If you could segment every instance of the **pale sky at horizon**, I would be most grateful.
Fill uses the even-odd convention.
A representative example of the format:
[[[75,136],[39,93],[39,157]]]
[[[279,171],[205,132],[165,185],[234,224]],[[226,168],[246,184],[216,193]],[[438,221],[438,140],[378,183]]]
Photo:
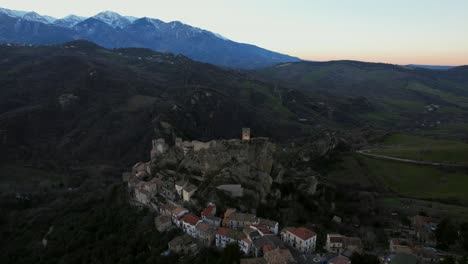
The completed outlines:
[[[60,18],[69,14],[84,16],[92,16],[102,11],[111,10],[129,16],[158,18],[166,22],[175,20],[218,33],[234,41],[253,44],[264,48],[309,60],[319,61],[344,59],[401,64],[460,65],[468,65],[468,0],[275,0],[165,0],[0,0],[0,7],[17,10],[35,11],[42,15],[48,15]]]

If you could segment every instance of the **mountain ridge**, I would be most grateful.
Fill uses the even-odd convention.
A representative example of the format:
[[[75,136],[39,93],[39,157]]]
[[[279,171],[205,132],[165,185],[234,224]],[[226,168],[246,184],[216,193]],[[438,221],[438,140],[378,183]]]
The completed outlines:
[[[273,65],[281,62],[300,61],[299,58],[264,49],[254,45],[232,41],[217,33],[188,25],[178,21],[165,22],[158,19],[145,17],[141,18],[127,17],[112,11],[103,11],[94,16],[85,18],[71,15],[58,19],[40,15],[33,12],[26,12],[4,9],[0,9],[0,41],[24,44],[58,44],[78,39],[83,39],[95,42],[100,45],[107,48],[144,47],[160,52],[170,52],[187,56],[195,60],[232,68],[258,68]],[[109,26],[108,28],[93,20],[97,20]],[[143,20],[149,21],[152,26],[145,24]]]

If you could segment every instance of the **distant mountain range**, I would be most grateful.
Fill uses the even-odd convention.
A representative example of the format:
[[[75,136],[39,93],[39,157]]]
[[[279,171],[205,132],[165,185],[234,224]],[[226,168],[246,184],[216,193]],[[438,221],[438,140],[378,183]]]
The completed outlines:
[[[447,70],[457,67],[455,66],[434,65],[426,65],[414,64],[410,64],[406,66],[410,66],[409,67],[421,68],[433,70]]]
[[[79,39],[86,39],[108,48],[137,47],[149,48],[156,51],[182,54],[192,59],[217,65],[235,68],[258,68],[272,65],[283,62],[290,62],[301,61],[298,58],[270,51],[253,45],[235,42],[215,33],[175,21],[166,23],[158,19],[145,17],[140,18],[125,16],[109,11],[102,12],[92,17],[80,17],[73,14],[60,19],[41,15],[35,12],[18,11],[0,8],[0,42],[8,42],[22,44],[57,44]]]

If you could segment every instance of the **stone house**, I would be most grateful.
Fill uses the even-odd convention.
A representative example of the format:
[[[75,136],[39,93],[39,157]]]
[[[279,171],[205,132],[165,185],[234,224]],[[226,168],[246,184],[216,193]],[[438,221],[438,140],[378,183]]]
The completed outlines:
[[[292,264],[297,263],[290,251],[287,249],[283,249],[278,248],[271,250],[267,250],[264,254],[264,258],[267,264]]]
[[[154,220],[156,229],[160,232],[164,232],[168,230],[172,225],[171,216],[167,215],[162,215],[155,217],[155,219]]]
[[[279,233],[279,223],[275,221],[263,218],[258,218],[258,225],[266,227],[271,232],[276,235]]]
[[[216,247],[223,248],[225,248],[228,244],[237,243],[237,239],[235,238],[230,234],[233,230],[230,229],[225,227],[222,227],[218,229],[215,236],[216,242],[215,240]]]
[[[170,252],[177,254],[194,254],[198,252],[198,247],[196,243],[193,239],[193,238],[186,234],[180,236],[178,236],[171,240],[168,244],[168,245]]]
[[[222,226],[225,227],[229,227],[230,225],[230,216],[236,212],[237,210],[234,208],[230,208],[226,209],[226,210],[224,214],[224,217],[222,222]]]
[[[233,229],[240,229],[246,226],[253,225],[257,223],[258,221],[257,217],[255,215],[246,213],[242,213],[234,212],[228,217],[228,226]]]
[[[216,228],[206,223],[202,222],[198,222],[197,226],[196,224],[196,228],[197,238],[201,241],[202,241],[204,245],[210,247],[213,243],[215,238],[216,232]]]
[[[273,250],[279,248],[285,248],[284,242],[278,237],[273,235],[268,235],[270,236],[263,236],[256,239],[252,241],[252,247],[251,251],[254,256],[257,257],[263,256],[266,251]]]
[[[304,227],[288,227],[283,229],[281,233],[281,237],[284,242],[289,245],[293,247],[299,251],[303,253],[311,253],[315,251],[317,237],[316,233]]]
[[[204,219],[207,217],[214,216],[216,215],[216,207],[213,203],[209,203],[207,207],[201,212],[201,216],[203,220]]]
[[[209,224],[214,227],[220,227],[221,223],[221,218],[214,216],[207,216],[203,218],[203,221],[208,224]]]
[[[173,210],[177,208],[176,206],[170,203],[166,203],[168,204],[163,204],[159,206],[159,212],[161,215],[172,216],[172,214]]]
[[[327,252],[334,253],[341,253],[345,250],[348,249],[354,252],[355,251],[360,252],[362,248],[362,243],[360,239],[356,237],[349,237],[338,234],[327,234],[327,238],[325,248]]]
[[[184,232],[191,236],[192,237],[196,238],[197,236],[197,232],[196,227],[199,222],[201,222],[200,218],[192,214],[184,214],[180,219],[180,226]]]
[[[250,251],[251,241],[247,239],[246,235],[242,232],[237,230],[230,229],[228,228],[222,227],[217,230],[216,235],[216,246],[220,248],[224,248],[229,244],[238,244],[238,245],[240,249],[244,254],[248,254]]]
[[[185,208],[179,207],[177,207],[171,211],[171,217],[172,221],[176,226],[180,227],[180,218],[184,215],[189,213],[189,210]]]
[[[182,195],[183,199],[185,202],[189,202],[191,198],[198,188],[195,185],[191,184],[187,184],[187,185],[183,187],[182,191]]]
[[[176,198],[176,194],[177,194],[173,181],[167,180],[169,181],[163,181],[162,184],[160,192],[161,196],[162,196],[169,200],[174,201]]]
[[[339,253],[343,251],[344,249],[344,236],[337,234],[327,234],[326,246],[325,246],[327,251],[331,253]]]
[[[175,182],[175,189],[177,193],[180,196],[178,197],[182,197],[182,191],[184,187],[189,183],[187,182],[182,180]]]
[[[242,238],[238,240],[238,245],[240,249],[240,251],[247,255],[250,253],[252,245],[252,241],[246,236],[245,235],[246,234],[240,233],[243,234],[243,236]]]

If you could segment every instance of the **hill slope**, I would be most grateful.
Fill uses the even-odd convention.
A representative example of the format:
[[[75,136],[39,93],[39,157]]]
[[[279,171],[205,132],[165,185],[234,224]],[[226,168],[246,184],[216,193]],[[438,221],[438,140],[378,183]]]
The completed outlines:
[[[274,80],[279,85],[297,88],[304,92],[314,93],[323,92],[333,95],[357,97],[364,98],[372,107],[375,111],[355,114],[373,124],[400,129],[421,130],[437,135],[451,134],[466,135],[466,123],[468,119],[468,82],[466,66],[443,71],[376,63],[370,63],[351,61],[333,61],[329,62],[309,62],[287,63],[254,71],[262,79]]]
[[[143,49],[126,49],[108,50],[89,42],[77,41],[58,46],[47,46],[29,47],[0,45],[0,130],[4,145],[3,154],[11,158],[25,159],[37,157],[68,160],[137,160],[147,153],[150,140],[157,135],[171,138],[174,134],[182,137],[204,140],[218,138],[238,138],[242,127],[251,127],[255,136],[265,136],[281,139],[312,134],[323,129],[336,126],[336,122],[325,114],[328,106],[318,105],[316,97],[307,96],[295,90],[286,89],[256,80],[246,73],[222,69],[212,65],[195,62],[185,57]],[[305,113],[315,117],[313,123],[301,121],[300,116]]]

